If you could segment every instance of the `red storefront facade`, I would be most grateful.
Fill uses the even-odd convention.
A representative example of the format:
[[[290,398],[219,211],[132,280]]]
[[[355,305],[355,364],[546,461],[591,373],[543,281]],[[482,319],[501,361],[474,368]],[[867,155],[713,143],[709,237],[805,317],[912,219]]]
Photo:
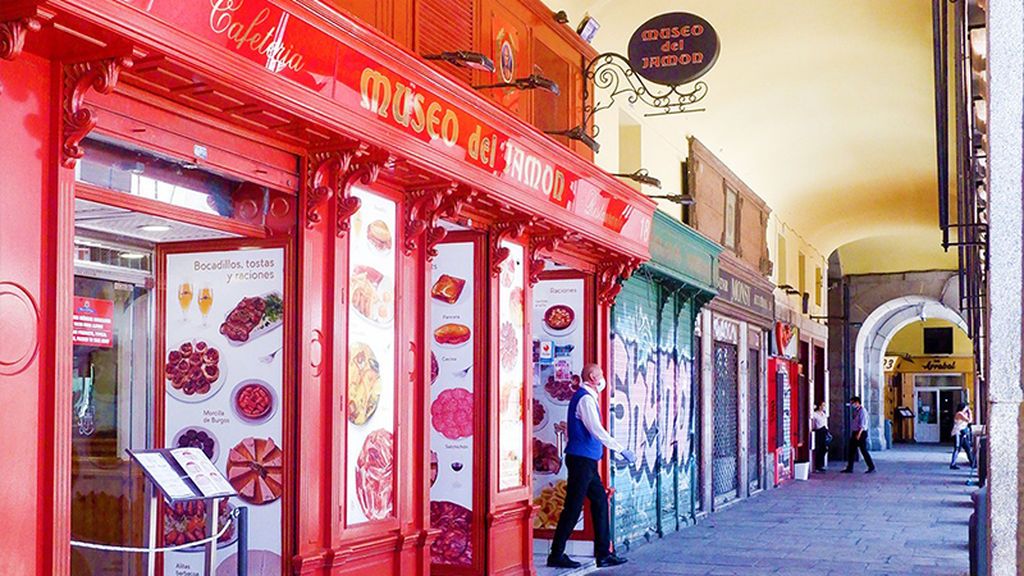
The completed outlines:
[[[530,469],[531,287],[553,263],[577,271],[588,285],[579,320],[591,337],[585,356],[606,364],[608,309],[624,279],[646,258],[654,204],[596,167],[383,37],[317,2],[301,0],[88,0],[14,1],[0,8],[0,117],[9,129],[0,150],[6,172],[0,204],[0,308],[4,313],[0,384],[14,396],[0,412],[16,446],[0,491],[6,519],[23,528],[0,545],[0,565],[17,574],[88,574],[111,559],[72,552],[71,538],[140,545],[144,505],[137,506],[139,482],[120,459],[123,449],[198,443],[227,474],[272,535],[260,562],[294,574],[532,574],[534,505]],[[76,295],[115,303],[113,348],[72,342]],[[439,475],[466,471],[476,469],[456,505],[432,506],[432,488]],[[431,547],[440,539],[462,551],[431,565]],[[82,522],[100,510],[117,511],[105,527]],[[447,455],[430,442],[439,432],[450,441]],[[177,537],[167,527],[179,510],[164,516],[164,542]],[[161,569],[174,575],[178,560],[167,559]],[[469,420],[452,413],[471,409]]]

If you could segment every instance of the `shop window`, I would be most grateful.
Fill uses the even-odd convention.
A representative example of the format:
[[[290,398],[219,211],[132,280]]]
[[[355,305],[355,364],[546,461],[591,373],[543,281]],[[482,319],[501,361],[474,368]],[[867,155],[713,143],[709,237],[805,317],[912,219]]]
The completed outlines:
[[[776,256],[777,282],[778,285],[784,285],[788,284],[787,257],[787,252],[786,239],[783,234],[779,234],[777,238],[777,252]]]
[[[395,432],[397,380],[397,335],[394,322],[395,286],[399,285],[396,246],[398,204],[387,197],[362,189],[354,189],[352,195],[360,199],[361,207],[353,217],[349,251],[349,303],[347,376],[347,444],[344,448],[347,499],[345,507],[346,525],[354,525],[393,518],[395,514]]]
[[[725,191],[724,224],[722,242],[724,246],[735,250],[738,243],[738,224],[739,220],[738,199],[738,193],[726,184]]]
[[[823,280],[823,272],[821,266],[815,266],[815,305],[820,308],[822,306],[824,289]]]
[[[807,293],[806,280],[806,259],[805,255],[802,251],[798,253],[798,288],[801,294]]]
[[[509,256],[502,264],[499,279],[499,361],[500,373],[499,380],[498,441],[500,458],[499,463],[499,489],[504,490],[519,487],[525,484],[524,440],[526,436],[524,407],[523,403],[525,382],[524,354],[525,348],[524,318],[525,306],[523,297],[525,284],[525,249],[521,245],[505,241],[501,248],[509,250]]]

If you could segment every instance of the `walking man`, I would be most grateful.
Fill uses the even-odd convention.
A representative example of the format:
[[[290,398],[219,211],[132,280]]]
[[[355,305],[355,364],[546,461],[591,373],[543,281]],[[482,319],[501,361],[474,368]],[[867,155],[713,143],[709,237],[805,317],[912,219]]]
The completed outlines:
[[[600,394],[607,385],[600,367],[596,364],[587,364],[581,374],[582,384],[569,403],[567,417],[568,441],[565,450],[565,461],[568,471],[567,487],[564,505],[557,526],[547,563],[548,567],[575,568],[582,566],[565,554],[566,543],[580,516],[585,497],[590,500],[592,523],[594,531],[594,554],[598,567],[609,567],[623,564],[628,561],[612,553],[610,545],[608,499],[607,492],[597,470],[606,446],[629,463],[635,462],[635,456],[611,436],[603,426],[598,407]]]
[[[861,403],[860,396],[853,396],[851,399],[852,412],[851,425],[851,434],[848,454],[847,467],[841,472],[846,473],[852,473],[857,450],[859,449],[868,468],[866,473],[872,473],[876,470],[872,459],[867,447],[867,437],[868,413]]]

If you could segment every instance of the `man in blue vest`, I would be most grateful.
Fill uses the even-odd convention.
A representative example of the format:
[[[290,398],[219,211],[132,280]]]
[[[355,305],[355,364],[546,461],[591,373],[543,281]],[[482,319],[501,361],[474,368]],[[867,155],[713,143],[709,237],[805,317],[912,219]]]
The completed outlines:
[[[612,553],[610,545],[608,499],[606,489],[599,475],[598,467],[607,447],[629,463],[635,462],[635,455],[612,437],[603,426],[599,410],[600,394],[607,385],[601,369],[597,364],[587,364],[581,374],[582,384],[569,403],[567,417],[568,442],[565,448],[565,462],[568,472],[567,488],[564,505],[557,526],[547,563],[548,567],[575,568],[582,566],[565,554],[566,544],[580,517],[585,496],[590,500],[592,521],[594,533],[594,553],[598,567],[608,567],[622,565],[628,561]]]

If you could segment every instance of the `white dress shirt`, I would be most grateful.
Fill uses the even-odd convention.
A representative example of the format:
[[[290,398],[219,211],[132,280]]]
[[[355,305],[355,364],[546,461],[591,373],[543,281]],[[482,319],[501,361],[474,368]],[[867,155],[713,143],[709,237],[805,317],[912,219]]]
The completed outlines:
[[[599,412],[597,399],[598,393],[590,384],[583,384],[582,389],[588,393],[581,397],[576,409],[576,416],[590,433],[607,448],[616,452],[624,451],[622,444],[612,437],[604,427]]]
[[[812,414],[812,430],[816,430],[828,427],[828,414],[823,411],[813,411]]]

